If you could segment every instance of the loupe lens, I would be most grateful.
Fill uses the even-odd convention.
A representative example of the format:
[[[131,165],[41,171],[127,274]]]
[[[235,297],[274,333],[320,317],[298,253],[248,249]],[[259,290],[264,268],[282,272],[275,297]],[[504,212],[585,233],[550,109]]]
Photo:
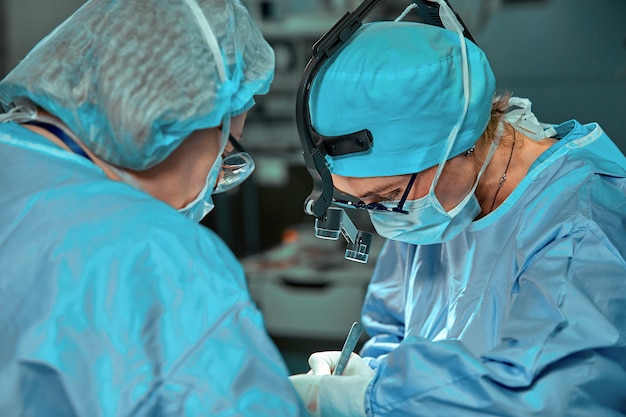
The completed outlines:
[[[341,221],[343,214],[343,210],[338,208],[330,207],[326,211],[322,217],[315,220],[315,233],[316,237],[326,239],[337,240],[340,234],[341,226]]]
[[[347,246],[344,257],[346,259],[362,263],[367,263],[369,255],[369,251],[371,246],[373,236],[371,233],[359,231],[356,238],[354,243],[349,243]]]

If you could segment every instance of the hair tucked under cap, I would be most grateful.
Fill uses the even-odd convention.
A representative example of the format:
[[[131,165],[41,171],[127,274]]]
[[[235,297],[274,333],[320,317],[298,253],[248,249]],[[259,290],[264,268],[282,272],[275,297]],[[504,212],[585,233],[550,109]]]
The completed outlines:
[[[373,137],[373,146],[369,151],[327,158],[332,173],[346,176],[363,177],[400,175],[423,171],[440,163],[444,156],[446,141],[462,113],[465,101],[463,90],[462,57],[458,34],[446,29],[414,22],[374,22],[363,25],[339,53],[323,66],[313,83],[310,101],[312,126],[322,135],[341,135],[369,128]],[[495,79],[484,53],[474,43],[467,41],[470,89],[469,107],[448,159],[468,150],[475,144],[488,124],[495,87]]]
[[[115,165],[136,170],[146,169],[162,161],[194,130],[218,126],[225,115],[237,115],[252,106],[254,95],[266,93],[273,78],[274,55],[245,8],[238,0],[137,0],[129,1],[107,0],[90,0],[34,48],[27,56],[0,84],[0,101],[6,110],[19,98],[26,98],[58,117],[75,133],[92,152],[104,160]],[[209,44],[212,39],[217,39],[221,58],[215,56]]]

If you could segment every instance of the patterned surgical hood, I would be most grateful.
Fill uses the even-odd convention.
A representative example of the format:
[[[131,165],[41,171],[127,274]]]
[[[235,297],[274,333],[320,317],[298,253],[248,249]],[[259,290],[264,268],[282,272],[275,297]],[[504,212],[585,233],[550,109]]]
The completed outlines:
[[[0,104],[8,111],[22,99],[27,99],[60,118],[94,154],[113,165],[134,170],[145,170],[164,160],[193,130],[219,126],[223,119],[246,111],[254,104],[253,95],[267,93],[274,74],[274,54],[242,4],[233,0],[138,0],[132,1],[92,0],[87,2],[55,30],[40,42],[0,83]]]

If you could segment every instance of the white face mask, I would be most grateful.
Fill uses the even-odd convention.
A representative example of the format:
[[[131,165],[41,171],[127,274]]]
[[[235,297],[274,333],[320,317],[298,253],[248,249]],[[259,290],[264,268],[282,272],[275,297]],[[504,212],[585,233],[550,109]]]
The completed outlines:
[[[440,243],[456,237],[461,231],[467,227],[480,212],[481,208],[474,194],[468,194],[465,199],[449,212],[445,211],[434,194],[429,194],[419,199],[406,202],[402,209],[409,211],[407,215],[389,212],[376,212],[370,211],[370,219],[378,234],[386,238],[418,245],[422,245]],[[387,202],[383,205],[391,204]]]

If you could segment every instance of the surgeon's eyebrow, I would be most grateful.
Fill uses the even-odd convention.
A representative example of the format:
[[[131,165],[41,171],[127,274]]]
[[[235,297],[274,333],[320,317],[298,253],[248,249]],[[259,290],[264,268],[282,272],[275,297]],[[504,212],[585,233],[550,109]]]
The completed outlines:
[[[402,187],[399,186],[395,188],[390,188],[390,184],[385,184],[365,192],[362,196],[355,196],[362,200],[373,197],[379,199],[377,200],[382,200],[391,198],[396,195],[402,191]]]

